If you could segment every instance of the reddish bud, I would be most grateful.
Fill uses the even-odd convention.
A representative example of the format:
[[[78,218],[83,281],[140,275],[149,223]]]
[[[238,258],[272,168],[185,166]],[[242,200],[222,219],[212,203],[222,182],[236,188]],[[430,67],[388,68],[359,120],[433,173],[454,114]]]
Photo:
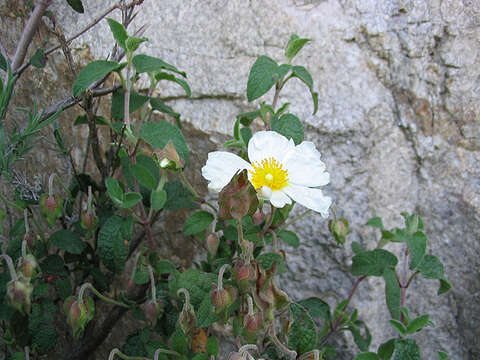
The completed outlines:
[[[230,286],[226,286],[225,288],[221,289],[216,288],[215,284],[213,284],[213,289],[210,295],[211,297],[211,301],[215,308],[217,314],[221,313],[225,310],[231,305],[232,305],[236,298],[236,293],[234,288]]]
[[[147,318],[151,323],[153,328],[156,324],[159,318],[163,315],[164,307],[162,302],[158,300],[156,301],[150,300],[146,302],[145,307],[145,314]]]
[[[238,260],[234,265],[232,273],[232,277],[235,282],[242,293],[249,292],[250,288],[254,285],[257,277],[257,273],[255,265],[251,262],[250,264],[245,264],[243,260]]]
[[[248,314],[244,316],[243,323],[243,331],[244,329],[243,335],[247,338],[248,342],[255,342],[258,332],[263,329],[263,320],[262,315],[260,311],[256,311],[252,314]]]
[[[263,223],[265,219],[265,214],[263,212],[259,211],[254,214],[252,218],[253,222],[255,225],[259,225]]]
[[[172,141],[169,141],[166,145],[160,152],[159,157],[160,161],[159,163],[160,167],[173,170],[180,170],[185,166],[185,162],[179,155]]]
[[[31,298],[33,290],[33,287],[29,280],[25,279],[22,279],[13,281],[15,280],[10,281],[7,285],[7,298],[11,306],[17,309],[22,313],[27,314],[30,312],[31,304]]]
[[[81,216],[81,224],[82,228],[88,231],[92,231],[95,230],[98,225],[98,218],[94,213],[84,212],[83,212]]]
[[[49,196],[48,194],[44,194],[40,199],[40,207],[42,215],[46,217],[48,224],[52,227],[54,223],[62,214],[63,200],[59,196],[55,195]]]
[[[346,237],[349,233],[349,229],[348,222],[345,218],[339,218],[341,219],[331,220],[329,221],[328,226],[329,230],[334,237],[335,241],[343,245],[346,241]]]
[[[22,258],[21,257],[21,262],[18,270],[22,273],[24,277],[29,279],[33,277],[37,274],[38,264],[35,257],[33,255],[29,254]]]
[[[217,235],[216,235],[212,233],[210,234],[209,234],[206,240],[206,246],[207,250],[210,255],[210,256],[215,257],[217,253],[219,247],[220,241]]]
[[[246,169],[239,174],[234,176],[230,182],[223,188],[219,194],[219,216],[225,220],[234,219],[240,219],[247,214],[252,215],[256,210],[258,206],[258,198],[255,190],[248,179]]]
[[[82,301],[78,300],[72,302],[69,310],[67,316],[67,323],[71,326],[74,338],[80,338],[88,322],[93,319],[95,310],[94,303],[92,299],[88,297],[84,297]]]

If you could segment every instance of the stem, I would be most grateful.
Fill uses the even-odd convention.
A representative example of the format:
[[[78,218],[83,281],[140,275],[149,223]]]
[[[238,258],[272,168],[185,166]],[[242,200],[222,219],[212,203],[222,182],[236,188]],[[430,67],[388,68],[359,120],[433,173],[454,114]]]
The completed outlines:
[[[12,259],[8,255],[4,254],[3,253],[0,257],[2,257],[6,262],[9,269],[10,274],[13,281],[17,281],[18,279]]]
[[[318,349],[316,349],[309,352],[303,354],[297,359],[300,360],[306,360],[310,359],[311,354],[312,355],[314,356],[313,360],[320,360],[320,354]]]
[[[0,193],[0,199],[1,199],[8,205],[19,210],[23,210],[23,208],[17,204],[7,199],[4,195]]]
[[[89,215],[92,214],[92,189],[90,185],[89,184],[88,188],[87,209],[87,212]]]
[[[403,264],[402,277],[400,285],[401,294],[400,299],[400,306],[403,307],[405,306],[406,298],[407,285],[408,261],[409,254],[408,252],[408,248],[405,244],[404,260]],[[403,323],[404,318],[403,311],[400,315],[400,321],[402,321]]]
[[[29,19],[23,31],[20,39],[13,59],[11,68],[14,73],[22,65],[26,55],[29,46],[37,29],[43,15],[50,2],[49,0],[41,0],[37,2],[37,3],[32,14]]]
[[[156,295],[156,288],[154,276],[152,267],[150,266],[152,265],[148,265],[148,269],[150,278],[151,285],[152,299],[155,304],[157,302]]]
[[[130,308],[131,307],[125,304],[109,298],[102,295],[99,291],[95,289],[91,283],[84,283],[80,288],[78,297],[78,301],[81,302],[83,301],[83,297],[86,290],[89,289],[98,297],[106,302],[126,308]]]
[[[254,314],[253,300],[252,299],[250,295],[247,295],[248,312],[248,316],[253,316]]]
[[[25,234],[26,236],[29,232],[28,214],[28,210],[26,208],[24,211],[24,218],[25,230]]]
[[[24,239],[22,242],[21,249],[22,258],[24,258],[25,259],[27,255],[27,250],[26,252],[27,246],[27,240]]]
[[[181,357],[181,353],[180,355],[178,352],[166,349],[164,349],[160,348],[156,350],[154,354],[154,360],[158,360],[158,357],[160,353],[168,354],[169,355],[173,355],[179,357]]]
[[[117,354],[121,351],[117,348],[113,348],[115,349],[112,349],[109,355],[109,356],[108,360],[113,360],[116,353]]]
[[[272,204],[271,206],[271,210],[270,215],[265,224],[260,234],[262,236],[269,230],[273,222],[274,216],[276,209]]]
[[[180,294],[183,294],[185,298],[185,301],[182,309],[182,313],[184,311],[188,311],[188,309],[190,306],[190,295],[188,291],[184,288],[180,288],[177,292],[177,295],[180,296]]]
[[[126,86],[124,96],[124,124],[129,131],[130,129],[130,122],[129,111],[131,84],[131,65],[132,61],[131,56],[130,54],[127,54],[127,67],[126,82]]]
[[[48,183],[48,191],[49,197],[52,197],[53,195],[53,183],[54,177],[57,175],[54,173],[52,173],[49,178]]]
[[[149,358],[143,357],[129,356],[122,353],[118,348],[115,348],[110,352],[108,360],[113,360],[115,356],[116,355],[121,358],[125,360],[150,360]]]
[[[197,191],[196,191],[188,180],[185,176],[182,170],[180,173],[180,177],[182,181],[191,193],[197,198],[201,198]]]
[[[281,230],[293,224],[304,217],[312,212],[312,210],[310,209],[308,209],[298,216],[290,221],[286,223],[285,223],[278,228]]]
[[[29,347],[27,346],[26,345],[24,349],[25,355],[25,360],[29,360]]]
[[[229,264],[225,264],[220,268],[218,276],[218,284],[217,289],[219,290],[223,290],[223,277],[225,270],[231,266]]]
[[[406,288],[408,288],[413,280],[420,272],[418,271],[416,272],[413,274],[412,274],[407,283],[405,287]]]
[[[278,249],[278,240],[277,235],[274,231],[270,230],[268,230],[268,234],[269,232],[272,236],[272,246],[275,253]]]
[[[275,334],[274,325],[272,324],[269,329],[268,334],[276,346],[292,360],[296,359],[297,355],[297,352],[289,349],[283,344],[280,341]]]
[[[246,344],[239,348],[238,352],[241,354],[242,354],[247,351],[252,351],[250,350],[258,351],[258,349],[256,345],[254,344]]]

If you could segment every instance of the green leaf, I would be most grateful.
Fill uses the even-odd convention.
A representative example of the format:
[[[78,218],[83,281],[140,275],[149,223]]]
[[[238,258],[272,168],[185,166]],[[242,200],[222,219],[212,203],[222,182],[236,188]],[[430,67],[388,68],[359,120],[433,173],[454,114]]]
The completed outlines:
[[[175,331],[172,335],[170,339],[170,345],[171,349],[181,354],[186,354],[188,351],[188,346],[187,339],[182,330],[178,327],[177,327]]]
[[[381,230],[385,229],[384,228],[382,220],[380,217],[374,217],[370,219],[369,219],[366,224],[368,226],[375,227]]]
[[[432,255],[425,255],[422,261],[418,267],[418,271],[420,271],[424,278],[429,279],[444,279],[444,267],[438,258]]]
[[[156,110],[168,115],[172,116],[174,118],[178,121],[180,120],[180,114],[174,111],[173,108],[165,104],[164,102],[157,98],[150,98],[150,104],[153,110]]]
[[[162,72],[155,74],[155,79],[158,80],[165,80],[177,83],[178,84],[183,88],[186,93],[187,97],[191,97],[191,90],[188,84],[185,80],[177,78],[172,74]]]
[[[41,324],[38,328],[33,334],[32,343],[33,347],[41,354],[45,354],[51,350],[51,349],[55,348],[57,339],[56,327],[52,324]]]
[[[451,289],[451,285],[448,280],[444,279],[440,279],[440,286],[437,294],[440,295],[447,292]]]
[[[412,334],[416,332],[421,330],[423,328],[428,325],[429,321],[429,315],[422,315],[413,320],[412,321],[408,326],[407,328],[407,332],[408,334]]]
[[[157,184],[155,179],[148,169],[145,167],[139,164],[133,164],[130,168],[132,174],[137,180],[140,184],[150,190],[154,189],[155,188]]]
[[[247,98],[249,102],[250,102],[260,97],[269,91],[272,86],[280,79],[278,72],[279,71],[279,67],[275,61],[266,56],[260,56],[255,62],[251,68],[247,84]]]
[[[45,274],[52,275],[63,275],[68,276],[68,272],[65,269],[65,267],[63,259],[58,255],[51,255],[46,258],[40,264],[40,269],[41,267],[43,273]]]
[[[277,265],[282,263],[283,262],[283,258],[280,254],[276,253],[264,253],[259,256],[255,259],[259,262],[260,267],[265,270],[270,270],[276,261]]]
[[[118,120],[123,120],[124,116],[125,98],[123,89],[118,89],[113,92],[112,96],[111,109],[111,115],[113,119]],[[149,97],[138,93],[133,90],[130,94],[129,110],[131,114],[132,113],[137,110],[141,108],[149,99]]]
[[[395,339],[391,339],[386,342],[380,345],[377,352],[381,360],[390,360],[393,354],[395,347]]]
[[[207,345],[207,354],[213,356],[217,356],[219,351],[219,344],[218,340],[215,336],[211,336],[208,338]]]
[[[420,350],[414,339],[395,339],[395,347],[394,360],[421,360]]]
[[[300,245],[300,241],[298,237],[294,232],[286,230],[280,230],[277,235],[280,238],[286,243],[291,246],[297,249]]]
[[[75,120],[73,125],[75,126],[83,124],[88,124],[88,119],[86,114],[77,116]],[[111,125],[109,121],[102,116],[99,116],[95,115],[94,118],[95,124],[98,125],[104,125],[109,126]]]
[[[82,4],[81,0],[67,0],[68,5],[74,10],[79,13],[84,13],[84,8]]]
[[[214,217],[211,213],[201,210],[203,211],[198,211],[194,213],[188,217],[183,225],[183,231],[185,235],[193,235],[198,233],[208,228],[208,226],[214,221]]]
[[[69,252],[73,254],[81,254],[84,248],[84,243],[83,243],[79,234],[68,230],[59,230],[51,235],[49,239],[50,244],[58,248]]]
[[[123,25],[116,21],[110,18],[107,18],[108,24],[116,42],[120,45],[119,46],[126,50],[126,41],[128,37],[126,30]]]
[[[285,52],[285,56],[289,59],[287,60],[291,61],[303,47],[306,43],[310,41],[312,39],[305,38],[301,38],[297,35],[296,34],[292,34],[288,43]]]
[[[437,352],[438,356],[438,359],[441,360],[447,360],[448,358],[448,354],[442,351],[438,351],[440,352]]]
[[[257,118],[261,116],[261,114],[259,110],[254,110],[256,111],[253,111],[242,113],[238,115],[237,116],[237,120],[244,126],[250,126],[253,121]]]
[[[70,281],[68,278],[62,279],[60,278],[56,280],[55,285],[56,290],[59,297],[64,300],[68,297],[72,295],[72,290]]]
[[[283,135],[289,139],[293,139],[294,143],[297,145],[303,141],[304,137],[304,133],[303,126],[300,120],[295,115],[291,114],[285,114],[279,118],[275,116],[271,119],[271,129]]]
[[[46,65],[47,59],[43,50],[42,49],[38,49],[35,53],[30,59],[29,61],[34,67],[39,68],[44,68]]]
[[[174,265],[170,262],[166,260],[159,260],[157,263],[155,268],[158,273],[161,274],[167,274],[175,272],[176,269]]]
[[[351,245],[352,250],[355,255],[357,255],[365,251],[365,250],[360,243],[356,242],[352,242]]]
[[[370,332],[368,328],[364,322],[360,320],[354,320],[348,327],[352,334],[355,343],[361,351],[367,351],[371,343],[372,337]],[[362,327],[364,331],[364,335],[360,332]]]
[[[144,37],[140,38],[134,37],[129,36],[126,40],[125,44],[126,46],[126,50],[131,53],[132,53],[137,50],[141,43],[148,41],[148,38]]]
[[[400,319],[400,306],[401,290],[394,272],[391,268],[385,268],[383,276],[385,283],[385,293],[387,306],[393,319]]]
[[[293,324],[290,326],[288,336],[288,344],[290,348],[296,351],[300,355],[315,349],[317,346],[317,330],[315,324],[308,311],[298,304],[290,303],[289,308],[293,317]]]
[[[194,209],[198,208],[198,206],[193,200],[193,195],[178,181],[166,182],[164,189],[167,193],[167,200],[164,206],[166,210]]]
[[[418,231],[408,238],[407,242],[408,248],[410,255],[410,270],[414,270],[421,262],[426,252],[427,242],[427,238],[423,232]]]
[[[125,194],[122,204],[119,206],[122,208],[127,209],[131,208],[141,201],[142,197],[141,194],[140,194],[136,192],[129,192]]]
[[[310,315],[314,318],[319,318],[325,321],[330,321],[331,317],[329,304],[319,298],[313,297],[299,301],[298,304],[307,309]]]
[[[142,54],[138,54],[133,59],[133,64],[135,68],[138,73],[145,73],[143,72],[152,73],[159,72],[163,70],[168,70],[179,74],[186,78],[186,73],[180,71],[174,66],[158,58],[157,58]]]
[[[73,85],[73,96],[76,97],[86,90],[92,83],[103,78],[113,71],[117,70],[121,66],[117,62],[101,60],[97,60],[90,63],[83,69],[79,73]]]
[[[407,330],[404,324],[398,320],[392,319],[389,321],[392,326],[393,327],[398,331],[400,335],[404,336],[406,334]]]
[[[178,289],[183,288],[187,289],[189,291],[190,295],[191,304],[197,309],[206,298],[210,298],[212,283],[216,281],[216,274],[204,273],[193,269],[189,269],[182,273],[176,273],[174,281],[169,283],[171,295],[177,296]]]
[[[120,274],[123,270],[128,253],[128,242],[129,238],[127,228],[131,226],[129,220],[117,215],[113,215],[105,221],[98,234],[97,252],[104,265],[110,270],[118,274]]]
[[[155,211],[162,209],[165,204],[167,200],[167,195],[166,191],[162,189],[163,190],[154,190],[151,192],[151,196],[150,200],[151,206]]]
[[[169,141],[172,141],[179,155],[187,162],[189,157],[189,151],[184,137],[178,128],[164,120],[160,120],[159,122],[147,122],[142,125],[139,134],[140,138],[148,143],[155,148],[161,150],[166,146]]]
[[[353,359],[356,360],[379,360],[379,358],[376,353],[370,352],[364,352],[359,354]]]
[[[198,307],[198,310],[196,311],[197,321],[197,326],[200,328],[205,328],[220,320],[220,318],[216,314],[212,304],[210,296],[205,296],[205,297]]]
[[[351,271],[352,275],[358,276],[362,275],[373,276],[382,276],[385,268],[390,267],[394,268],[398,262],[398,261],[395,255],[383,249],[374,249],[376,250],[362,252],[354,256],[352,260],[352,266]]]
[[[3,55],[3,54],[0,53],[0,69],[1,69],[6,72],[7,70],[7,61]],[[0,86],[1,84],[1,79],[0,81]],[[0,88],[1,89],[1,85]],[[0,92],[1,94],[1,91]]]
[[[107,187],[107,192],[110,197],[116,205],[120,205],[123,203],[124,193],[117,179],[111,178],[107,178],[105,181],[106,189]]]

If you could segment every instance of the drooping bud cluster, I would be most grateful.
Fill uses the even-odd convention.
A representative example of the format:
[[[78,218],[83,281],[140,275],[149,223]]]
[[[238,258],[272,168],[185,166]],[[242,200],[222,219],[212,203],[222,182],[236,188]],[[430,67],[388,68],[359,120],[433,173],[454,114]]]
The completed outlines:
[[[206,247],[208,252],[211,257],[215,257],[217,253],[220,244],[220,240],[216,234],[211,233],[211,234],[208,235],[206,241]]]
[[[225,186],[219,194],[219,216],[225,220],[232,219],[240,219],[246,215],[252,215],[256,210],[258,206],[258,198],[255,190],[248,179],[247,170],[243,170],[242,172],[232,178],[228,185]]]
[[[17,268],[17,271],[21,273],[25,278],[30,279],[34,277],[37,274],[38,270],[38,263],[35,257],[31,254],[26,255],[20,259],[20,263]]]
[[[86,326],[89,321],[93,319],[95,311],[95,308],[93,299],[89,297],[84,297],[81,299],[71,296],[64,301],[63,310],[67,317],[67,322],[70,326],[72,330],[73,337],[77,339],[81,337]]]
[[[10,281],[7,285],[7,298],[11,306],[15,308],[21,312],[25,314],[29,314],[31,307],[31,300],[33,289],[33,287],[29,280],[30,279],[20,278],[19,279]]]
[[[255,282],[257,278],[257,271],[255,262],[246,263],[242,260],[237,260],[234,265],[232,275],[233,280],[238,287],[241,293],[249,293],[254,286],[255,286]]]
[[[228,309],[229,305],[230,307],[237,298],[236,290],[231,286],[226,286],[222,289],[217,288],[215,284],[212,284],[212,290],[210,295],[212,303],[215,309],[215,312],[219,315]]]
[[[88,231],[92,231],[96,229],[98,225],[98,218],[94,213],[90,213],[87,211],[83,212],[82,211],[81,220],[81,224],[82,228]]]

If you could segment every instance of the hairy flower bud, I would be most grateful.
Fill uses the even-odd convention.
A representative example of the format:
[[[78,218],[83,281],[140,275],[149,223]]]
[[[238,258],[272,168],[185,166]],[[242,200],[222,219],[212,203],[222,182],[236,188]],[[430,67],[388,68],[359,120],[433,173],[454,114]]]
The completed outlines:
[[[346,237],[349,233],[348,221],[344,218],[334,220],[330,220],[328,226],[329,230],[334,237],[335,241],[343,245],[346,241]]]
[[[169,141],[166,145],[160,152],[159,157],[158,155],[159,161],[159,166],[164,169],[176,170],[180,170],[185,166],[185,162],[179,155],[172,141]]]
[[[258,198],[255,190],[249,181],[246,169],[237,175],[235,175],[229,183],[222,190],[219,194],[219,216],[223,219],[227,220],[232,219],[240,219],[246,215],[252,215],[256,210],[258,206]]]
[[[74,338],[79,339],[82,335],[84,330],[88,322],[93,319],[95,310],[94,305],[93,298],[85,297],[81,300],[76,300],[72,302],[69,310],[67,316],[67,323],[71,326]]]
[[[260,212],[256,212],[252,217],[253,222],[255,225],[259,225],[263,223],[265,219],[265,214],[263,212],[259,211]]]
[[[226,310],[230,305],[232,305],[236,298],[236,292],[234,288],[230,286],[226,286],[222,289],[217,289],[214,283],[212,286],[213,288],[210,295],[212,304],[215,308],[216,313],[219,314]]]
[[[209,234],[206,240],[206,246],[207,250],[210,255],[210,256],[215,257],[217,253],[220,243],[220,241],[217,235],[212,233],[210,234]]]
[[[249,291],[254,284],[257,277],[256,267],[253,263],[247,264],[242,260],[238,260],[234,265],[232,273],[232,277],[234,281],[237,285],[241,293],[245,293]]]
[[[51,228],[54,223],[62,214],[63,200],[59,196],[55,195],[50,196],[44,193],[40,199],[40,207],[43,217],[44,215]]]
[[[81,218],[81,224],[82,228],[88,231],[92,231],[95,230],[98,225],[98,218],[94,213],[90,213],[87,211],[82,213]]]
[[[37,274],[38,267],[38,263],[36,259],[33,255],[29,254],[22,258],[21,257],[21,262],[18,269],[23,275],[25,278],[29,279],[33,277]]]
[[[263,329],[263,318],[261,312],[257,310],[252,314],[246,314],[243,319],[243,334],[246,338],[248,342],[253,343],[255,342],[258,332]]]
[[[164,308],[163,303],[159,300],[153,301],[155,300],[150,300],[145,303],[145,315],[152,325],[154,328],[158,320],[163,314]]]
[[[7,298],[11,306],[15,308],[21,312],[27,315],[30,311],[31,305],[31,298],[33,290],[33,286],[28,279],[23,279],[9,281],[7,285]]]

